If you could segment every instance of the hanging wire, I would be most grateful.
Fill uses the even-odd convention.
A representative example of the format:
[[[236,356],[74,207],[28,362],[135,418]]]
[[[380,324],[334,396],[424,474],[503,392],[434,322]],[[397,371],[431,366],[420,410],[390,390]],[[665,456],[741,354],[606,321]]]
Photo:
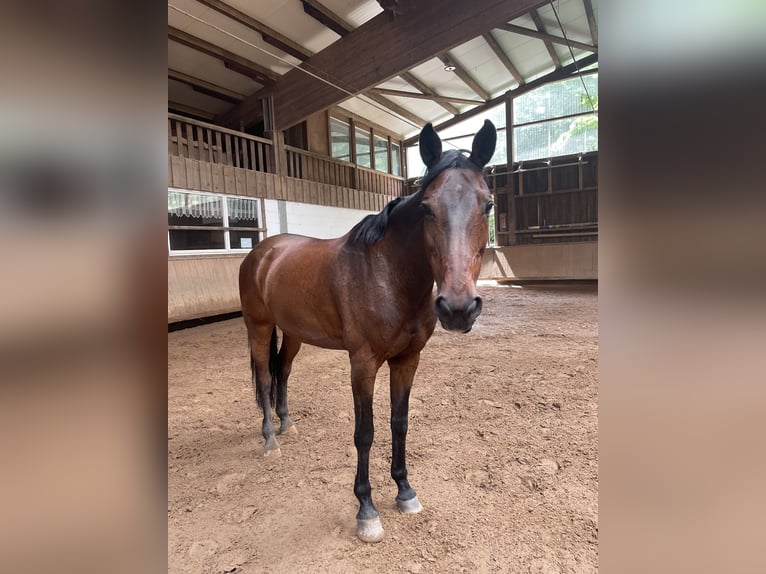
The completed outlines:
[[[297,65],[286,59],[242,38],[169,3],[168,7],[194,20],[210,27],[271,57],[294,69],[299,70],[308,75],[352,97],[363,97],[363,101],[368,104],[383,112],[409,124],[418,129],[422,128],[414,122],[395,113],[374,101],[361,94],[355,93],[341,86],[339,81],[332,81],[317,74],[307,69],[310,65],[304,62],[302,66]],[[326,75],[327,72],[317,71]],[[448,142],[445,143],[452,145]]]
[[[574,55],[572,47],[564,29],[557,10],[554,4],[553,0],[550,0],[550,4],[555,16],[564,39],[566,42],[578,75],[582,84],[589,103],[594,115],[597,117],[598,113],[585,83],[577,61]]]

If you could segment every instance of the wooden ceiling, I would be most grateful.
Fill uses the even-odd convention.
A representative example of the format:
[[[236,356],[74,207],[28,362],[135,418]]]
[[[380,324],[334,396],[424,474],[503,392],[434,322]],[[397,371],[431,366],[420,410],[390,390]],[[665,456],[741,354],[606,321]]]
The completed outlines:
[[[258,121],[262,112],[260,98],[268,93],[274,94],[274,116],[277,129],[286,129],[316,112],[337,105],[408,137],[427,122],[449,125],[503,98],[508,91],[527,91],[531,85],[566,76],[598,60],[597,0],[562,0],[544,3],[539,0],[487,0],[472,3],[461,0],[283,0],[265,3],[240,0],[168,0],[169,109],[236,128]]]

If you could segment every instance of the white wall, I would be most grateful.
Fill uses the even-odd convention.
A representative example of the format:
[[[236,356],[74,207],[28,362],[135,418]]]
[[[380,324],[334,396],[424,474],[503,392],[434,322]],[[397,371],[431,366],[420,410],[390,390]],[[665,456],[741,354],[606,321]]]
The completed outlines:
[[[269,236],[275,235],[279,233],[291,233],[326,239],[342,236],[365,216],[375,212],[344,208],[324,206],[293,202],[284,202],[284,209],[286,221],[286,226],[280,225],[279,200],[265,200],[266,222]]]

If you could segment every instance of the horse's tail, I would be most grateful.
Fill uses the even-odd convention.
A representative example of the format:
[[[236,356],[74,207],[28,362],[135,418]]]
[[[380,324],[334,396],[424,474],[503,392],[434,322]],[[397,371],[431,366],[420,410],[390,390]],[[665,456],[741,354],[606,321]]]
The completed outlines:
[[[278,349],[277,330],[275,325],[271,335],[269,357],[269,373],[271,378],[270,389],[270,403],[272,407],[276,407],[277,389],[277,383],[279,368],[279,358]],[[251,370],[255,378],[255,364],[251,351],[250,356]],[[262,407],[262,402],[260,393],[256,392],[256,396],[257,404]]]

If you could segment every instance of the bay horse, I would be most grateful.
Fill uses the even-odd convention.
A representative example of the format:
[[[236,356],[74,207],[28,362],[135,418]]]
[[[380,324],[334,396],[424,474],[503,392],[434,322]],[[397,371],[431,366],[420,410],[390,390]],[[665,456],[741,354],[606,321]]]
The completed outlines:
[[[402,513],[419,513],[423,508],[408,480],[405,458],[409,395],[421,352],[434,331],[437,319],[446,330],[467,333],[482,310],[482,300],[475,289],[482,257],[488,238],[488,216],[494,206],[482,170],[494,153],[496,138],[495,126],[487,120],[475,136],[469,157],[455,149],[442,153],[442,142],[430,123],[425,126],[419,136],[419,151],[427,170],[418,192],[391,200],[380,213],[367,216],[341,238],[324,240],[286,234],[266,238],[247,255],[240,267],[239,282],[241,305],[249,340],[253,386],[263,413],[264,456],[279,456],[280,450],[270,412],[273,404],[280,421],[279,434],[298,432],[288,413],[287,384],[293,361],[302,343],[349,352],[355,419],[354,443],[358,454],[354,491],[360,505],[357,517],[357,536],[365,542],[378,542],[384,535],[378,511],[373,503],[368,473],[369,454],[373,439],[373,394],[376,374],[385,360],[390,368],[392,452],[391,475],[398,488],[397,505]],[[282,344],[277,348],[277,326],[282,332]]]

